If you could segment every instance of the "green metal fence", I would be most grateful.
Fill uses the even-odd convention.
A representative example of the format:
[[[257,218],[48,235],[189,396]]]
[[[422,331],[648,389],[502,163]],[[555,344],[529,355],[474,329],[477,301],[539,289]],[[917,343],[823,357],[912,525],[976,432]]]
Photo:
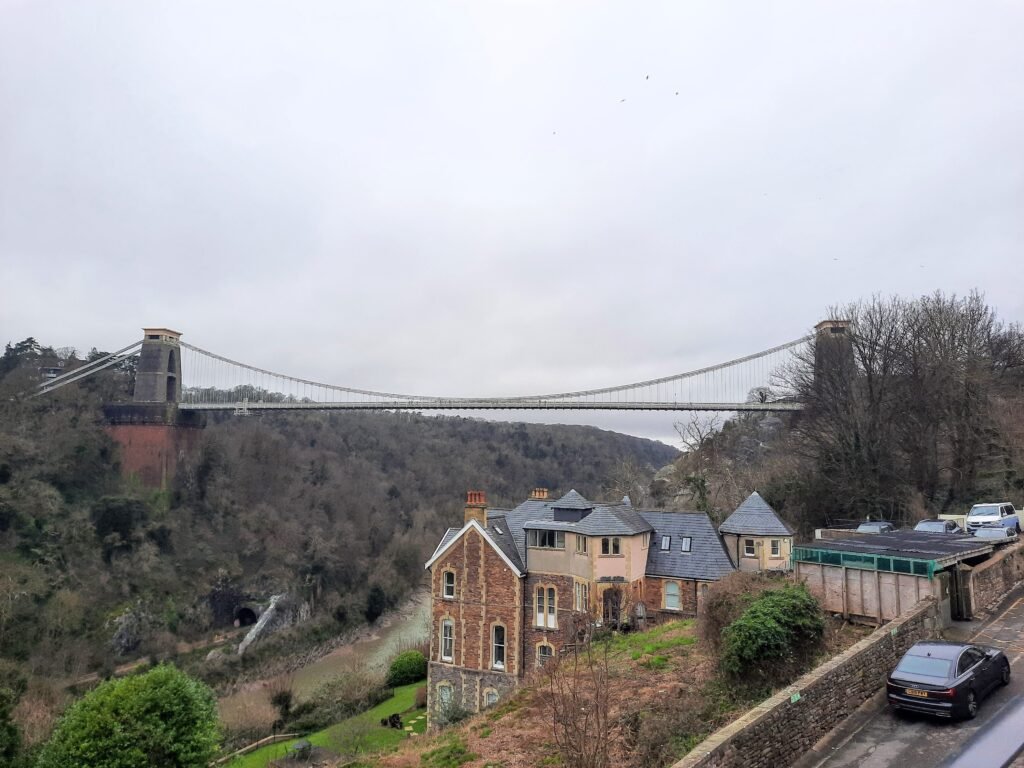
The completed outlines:
[[[800,562],[839,566],[913,575],[932,577],[940,568],[936,561],[894,556],[823,549],[815,549],[803,547],[795,547],[792,552],[792,563]]]

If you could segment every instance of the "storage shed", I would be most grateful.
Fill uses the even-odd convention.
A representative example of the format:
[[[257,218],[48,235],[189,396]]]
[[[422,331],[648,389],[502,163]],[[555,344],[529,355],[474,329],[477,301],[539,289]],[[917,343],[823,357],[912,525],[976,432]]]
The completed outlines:
[[[792,559],[796,575],[818,599],[825,610],[849,618],[869,619],[880,624],[893,619],[926,597],[933,596],[951,619],[968,619],[972,610],[964,571],[986,559],[993,552],[993,545],[965,535],[920,532],[907,530],[837,539],[823,539],[794,547]]]

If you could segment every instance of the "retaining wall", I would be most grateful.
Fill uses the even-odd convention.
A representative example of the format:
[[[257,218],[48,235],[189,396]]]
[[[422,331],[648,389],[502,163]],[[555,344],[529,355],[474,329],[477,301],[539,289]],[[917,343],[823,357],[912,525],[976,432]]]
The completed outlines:
[[[882,627],[847,650],[799,679],[792,685],[758,705],[734,722],[713,734],[677,763],[672,768],[784,768],[791,765],[823,737],[884,685],[886,676],[909,647],[917,641],[935,636],[938,625],[934,598],[927,599]]]
[[[1004,548],[970,571],[970,590],[975,610],[984,610],[989,608],[1024,578],[1024,543],[1019,543]]]

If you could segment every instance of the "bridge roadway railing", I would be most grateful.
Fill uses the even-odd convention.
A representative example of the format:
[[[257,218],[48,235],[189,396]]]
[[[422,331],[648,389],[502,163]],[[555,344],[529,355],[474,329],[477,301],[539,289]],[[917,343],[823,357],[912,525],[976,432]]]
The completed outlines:
[[[626,410],[671,411],[770,412],[789,412],[801,410],[803,404],[789,401],[728,403],[684,402],[586,402],[509,399],[438,399],[434,400],[402,401],[330,402],[300,401],[286,402],[262,401],[243,401],[224,403],[203,403],[183,402],[178,405],[181,410],[224,411],[229,410],[237,412],[254,411],[316,410],[443,410],[450,411],[473,410]]]

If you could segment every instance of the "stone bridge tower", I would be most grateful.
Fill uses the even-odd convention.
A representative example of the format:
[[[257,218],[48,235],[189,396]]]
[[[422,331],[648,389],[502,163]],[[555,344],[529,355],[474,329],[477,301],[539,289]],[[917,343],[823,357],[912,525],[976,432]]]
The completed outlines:
[[[123,474],[136,477],[146,486],[167,489],[179,463],[197,446],[205,421],[201,413],[190,411],[180,411],[178,407],[182,386],[180,333],[166,328],[145,328],[143,343],[140,351],[132,402],[128,404],[112,404],[104,407],[108,432],[121,448],[121,465]]]

